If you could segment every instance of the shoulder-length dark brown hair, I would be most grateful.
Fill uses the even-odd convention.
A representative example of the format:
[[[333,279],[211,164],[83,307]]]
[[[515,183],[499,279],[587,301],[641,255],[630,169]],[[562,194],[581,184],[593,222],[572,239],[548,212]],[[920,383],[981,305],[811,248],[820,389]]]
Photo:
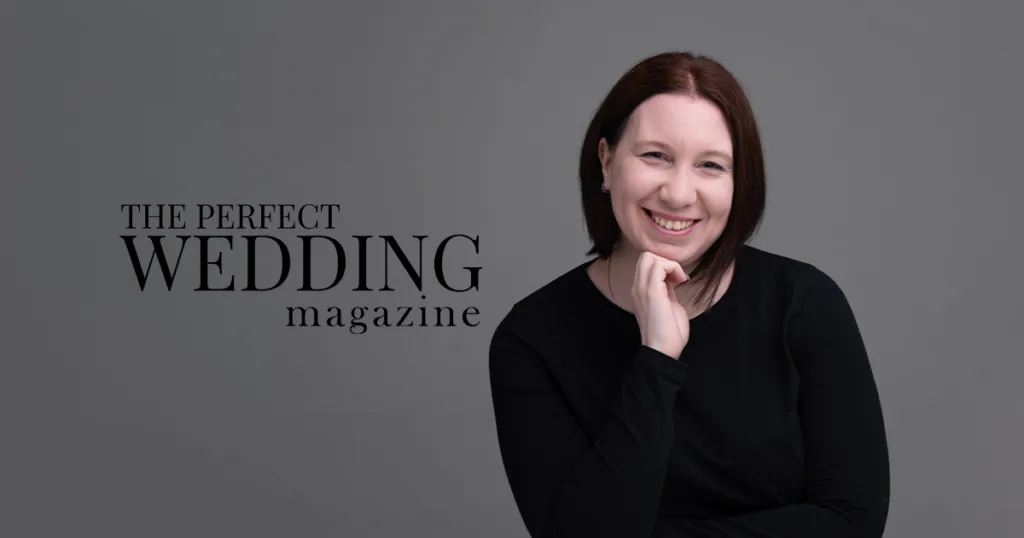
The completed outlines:
[[[610,148],[614,150],[632,113],[641,103],[658,94],[679,93],[704,98],[715,104],[723,114],[730,132],[734,156],[733,171],[734,191],[730,214],[721,237],[712,244],[690,276],[701,288],[696,301],[710,305],[718,286],[729,266],[745,243],[752,237],[761,223],[766,201],[765,175],[762,148],[754,115],[745,93],[737,79],[722,65],[709,57],[687,52],[665,52],[642,60],[627,71],[614,85],[599,107],[586,132],[580,155],[579,176],[584,217],[592,247],[586,254],[607,258],[618,245],[622,233],[612,211],[610,199],[601,189],[603,179],[598,147],[601,138],[606,138]]]

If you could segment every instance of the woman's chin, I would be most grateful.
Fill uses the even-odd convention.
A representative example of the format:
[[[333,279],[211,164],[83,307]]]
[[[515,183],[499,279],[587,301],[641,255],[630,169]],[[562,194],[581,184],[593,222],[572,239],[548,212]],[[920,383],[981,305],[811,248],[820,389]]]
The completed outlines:
[[[686,262],[693,255],[693,249],[688,246],[673,245],[657,242],[650,242],[645,250],[649,251],[656,255],[664,258],[682,263]]]

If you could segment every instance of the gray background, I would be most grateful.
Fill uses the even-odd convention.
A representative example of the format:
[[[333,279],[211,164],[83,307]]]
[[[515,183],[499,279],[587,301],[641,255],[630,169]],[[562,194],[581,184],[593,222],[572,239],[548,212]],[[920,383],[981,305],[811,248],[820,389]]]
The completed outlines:
[[[13,537],[350,536],[525,537],[501,468],[490,410],[485,351],[492,329],[514,301],[584,259],[585,242],[575,176],[579,144],[590,115],[615,79],[636,60],[667,49],[710,53],[735,72],[748,90],[763,132],[769,176],[769,210],[755,245],[817,264],[843,285],[861,322],[882,394],[891,448],[893,495],[887,537],[1021,536],[1022,468],[1019,233],[1013,225],[1023,189],[1017,164],[1022,140],[1020,9],[1007,2],[606,2],[602,3],[504,2],[146,1],[0,2],[0,142],[4,211],[3,373],[0,377],[0,535]],[[353,293],[349,275],[336,290],[306,297],[290,285],[266,294],[195,294],[196,251],[185,256],[182,289],[138,291],[123,244],[119,203],[339,203],[344,214],[335,235],[394,234],[413,247],[411,236],[480,235],[480,255],[453,245],[450,273],[456,287],[467,283],[461,265],[483,265],[478,293],[448,294],[428,279],[425,303],[479,307],[479,328],[379,329],[357,336],[338,329],[286,329],[285,304],[421,304],[392,259],[393,293]],[[379,253],[370,263],[375,276],[382,271]],[[242,253],[224,259],[238,270]]]

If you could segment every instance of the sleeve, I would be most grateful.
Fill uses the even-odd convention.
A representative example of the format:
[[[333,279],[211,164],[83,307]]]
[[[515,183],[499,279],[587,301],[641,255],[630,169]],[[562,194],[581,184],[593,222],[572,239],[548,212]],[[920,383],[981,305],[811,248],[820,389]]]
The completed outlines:
[[[890,487],[888,449],[879,396],[862,337],[847,299],[836,282],[817,271],[813,289],[805,295],[789,320],[787,341],[800,375],[799,409],[804,435],[806,469],[803,500],[798,504],[717,519],[662,518],[658,521],[655,538],[877,538],[882,537],[888,514]]]
[[[511,332],[499,326],[492,339],[489,354],[490,378],[500,453],[511,491],[531,538],[614,538],[651,536],[654,531],[668,459],[674,436],[672,415],[675,399],[687,370],[686,364],[651,348],[640,346],[621,386],[621,391],[601,432],[593,440],[584,432],[537,352]]]

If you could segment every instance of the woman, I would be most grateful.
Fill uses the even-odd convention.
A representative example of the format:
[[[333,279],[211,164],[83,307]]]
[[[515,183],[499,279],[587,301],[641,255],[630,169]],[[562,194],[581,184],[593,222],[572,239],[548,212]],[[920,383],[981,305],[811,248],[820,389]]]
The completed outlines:
[[[889,476],[887,443],[878,393],[858,326],[845,295],[831,278],[810,264],[748,246],[765,206],[765,176],[759,134],[747,99],[735,78],[713,59],[684,53],[663,53],[644,60],[623,75],[600,106],[586,134],[580,158],[580,183],[585,219],[595,255],[516,303],[497,328],[490,345],[491,384],[500,452],[513,494],[530,536],[575,538],[716,537],[842,538],[882,536],[888,512]]]

